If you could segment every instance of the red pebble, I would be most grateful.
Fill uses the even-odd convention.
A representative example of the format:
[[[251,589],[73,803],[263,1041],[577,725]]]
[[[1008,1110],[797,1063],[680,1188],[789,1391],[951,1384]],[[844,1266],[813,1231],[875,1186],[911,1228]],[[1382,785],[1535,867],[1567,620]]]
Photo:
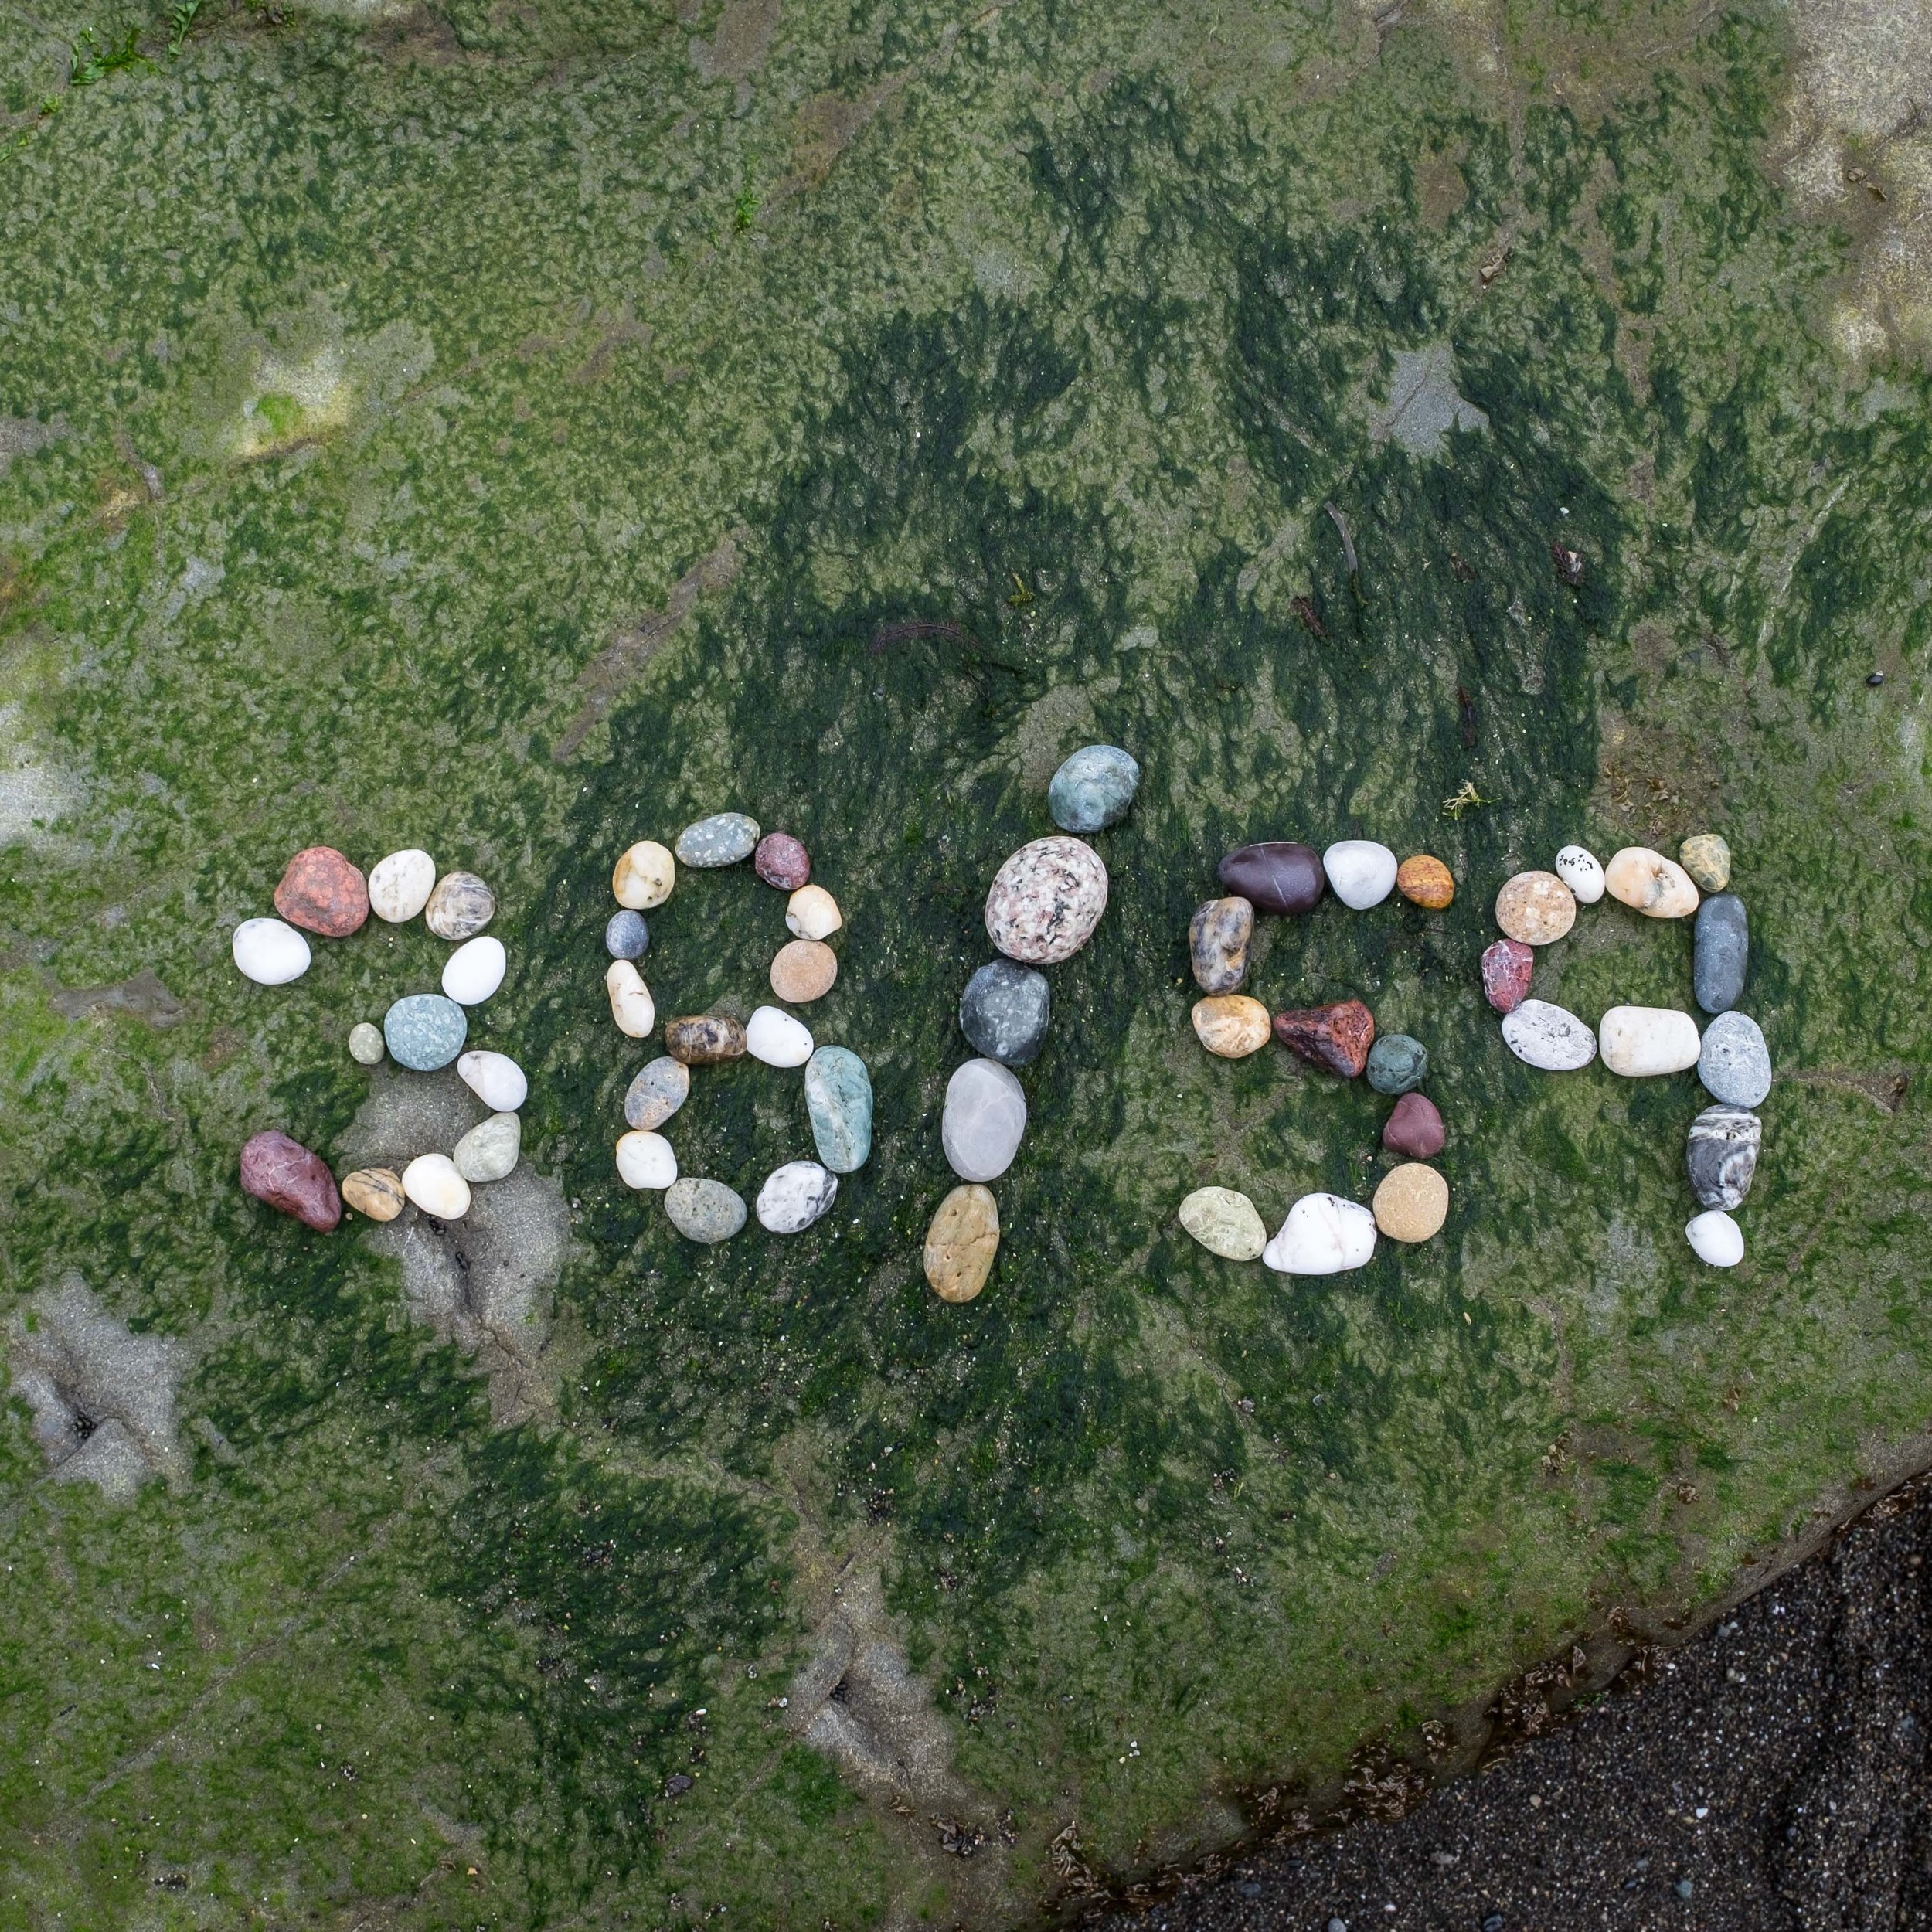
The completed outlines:
[[[1376,1032],[1374,1018],[1363,1002],[1352,999],[1314,1009],[1291,1010],[1276,1015],[1272,1025],[1277,1039],[1300,1056],[1342,1077],[1355,1077],[1363,1073]]]
[[[1445,1145],[1446,1132],[1438,1108],[1421,1093],[1412,1091],[1400,1096],[1384,1128],[1382,1136],[1384,1147],[1415,1160],[1427,1160],[1440,1154]]]
[[[774,832],[766,835],[759,842],[753,855],[753,867],[758,877],[769,885],[781,890],[794,891],[808,883],[811,867],[807,851],[801,842],[788,834]]]
[[[1486,998],[1495,1010],[1505,1015],[1513,1012],[1529,994],[1535,957],[1532,949],[1522,942],[1505,938],[1495,942],[1485,950],[1481,961],[1483,988]]]
[[[334,1176],[320,1157],[280,1131],[269,1130],[256,1134],[244,1145],[240,1155],[240,1181],[244,1192],[318,1232],[335,1230],[342,1218],[342,1204]]]
[[[339,937],[352,934],[368,920],[370,907],[365,876],[340,851],[321,845],[300,851],[290,860],[273,898],[276,910],[287,923],[326,937]]]

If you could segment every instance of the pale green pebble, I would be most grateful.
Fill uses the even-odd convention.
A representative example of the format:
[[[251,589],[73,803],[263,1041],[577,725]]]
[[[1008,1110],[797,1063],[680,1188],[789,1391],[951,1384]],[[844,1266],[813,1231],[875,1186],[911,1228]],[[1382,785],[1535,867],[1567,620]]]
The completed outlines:
[[[1125,751],[1114,746],[1091,745],[1077,750],[1063,762],[1049,784],[1049,811],[1056,825],[1069,833],[1082,834],[1104,830],[1118,822],[1128,813],[1141,775],[1138,762]]]
[[[820,1161],[834,1174],[851,1173],[865,1165],[871,1150],[873,1095],[869,1073],[861,1058],[844,1046],[828,1046],[817,1048],[805,1066],[804,1087],[808,1111]]]
[[[1420,1042],[1406,1035],[1394,1034],[1378,1036],[1371,1048],[1366,1066],[1366,1078],[1374,1090],[1388,1096],[1397,1096],[1420,1087],[1426,1077],[1428,1063],[1427,1052]]]
[[[514,1171],[520,1156],[521,1117],[515,1112],[499,1112],[491,1115],[461,1137],[454,1151],[454,1164],[465,1181],[473,1183],[486,1183],[503,1179]]]
[[[1720,835],[1706,833],[1688,838],[1680,845],[1678,861],[1699,889],[1708,893],[1723,893],[1729,884],[1733,856],[1727,842]]]
[[[383,1036],[379,1029],[371,1022],[358,1022],[352,1028],[349,1037],[349,1050],[352,1058],[362,1066],[376,1066],[384,1060],[386,1053]]]
[[[1267,1243],[1267,1230],[1253,1202],[1244,1193],[1219,1186],[1208,1186],[1191,1193],[1182,1203],[1178,1213],[1184,1229],[1210,1252],[1233,1260],[1252,1260],[1260,1256]]]

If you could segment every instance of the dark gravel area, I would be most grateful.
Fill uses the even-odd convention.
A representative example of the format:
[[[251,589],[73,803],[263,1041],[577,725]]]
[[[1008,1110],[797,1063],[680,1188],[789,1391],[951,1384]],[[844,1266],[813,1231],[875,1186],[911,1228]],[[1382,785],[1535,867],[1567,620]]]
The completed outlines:
[[[1679,1649],[1644,1651],[1602,1700],[1390,1821],[1369,1821],[1255,1852],[1142,1910],[1087,1921],[1127,1932],[1560,1932],[1607,1927],[1715,1932],[1836,1932],[1932,1926],[1932,1491],[1921,1482],[1878,1504],[1832,1542]]]

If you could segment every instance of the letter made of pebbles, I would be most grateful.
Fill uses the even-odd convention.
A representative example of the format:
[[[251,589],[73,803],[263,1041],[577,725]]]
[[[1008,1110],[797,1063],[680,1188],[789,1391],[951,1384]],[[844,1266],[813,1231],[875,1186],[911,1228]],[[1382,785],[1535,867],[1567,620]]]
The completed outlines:
[[[1093,849],[1076,838],[1057,836],[1034,841],[1011,855],[999,869],[986,900],[985,920],[987,932],[999,952],[1023,964],[1040,965],[1063,962],[1089,940],[1106,907],[1109,886],[1105,867]]]

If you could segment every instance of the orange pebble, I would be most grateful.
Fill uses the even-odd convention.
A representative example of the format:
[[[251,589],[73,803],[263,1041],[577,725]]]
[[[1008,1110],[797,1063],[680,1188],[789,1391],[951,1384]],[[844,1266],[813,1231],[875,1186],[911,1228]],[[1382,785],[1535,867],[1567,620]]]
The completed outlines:
[[[1405,859],[1398,869],[1396,883],[1399,891],[1410,901],[1431,910],[1446,908],[1454,897],[1454,882],[1446,863],[1426,853]]]

